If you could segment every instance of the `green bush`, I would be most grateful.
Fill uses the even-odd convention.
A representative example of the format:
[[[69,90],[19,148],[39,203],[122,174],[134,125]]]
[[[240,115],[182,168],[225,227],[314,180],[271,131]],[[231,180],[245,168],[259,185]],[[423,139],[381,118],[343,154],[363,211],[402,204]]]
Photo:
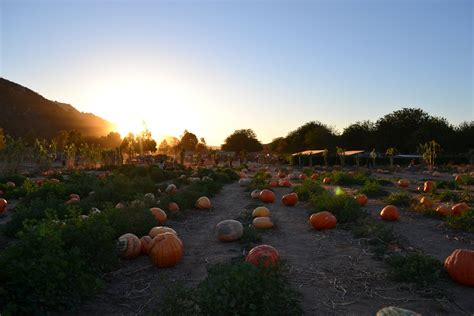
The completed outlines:
[[[329,177],[332,179],[332,183],[339,185],[349,186],[356,185],[361,185],[365,183],[368,179],[368,177],[366,173],[360,172],[354,172],[352,175],[347,172],[341,171],[334,171],[330,172],[326,172],[324,173],[319,177],[323,178],[325,177]]]
[[[293,192],[297,193],[299,200],[304,201],[308,201],[312,195],[318,195],[324,192],[326,190],[318,183],[308,179],[303,181],[301,185],[296,186],[293,188]]]
[[[384,202],[389,205],[394,205],[404,207],[410,206],[411,198],[409,194],[405,192],[398,192],[396,193],[392,193],[384,199]]]
[[[450,181],[444,180],[438,180],[440,181],[435,181],[435,188],[438,189],[448,189],[455,190],[459,188],[459,187],[458,183],[453,180],[448,180]]]
[[[379,197],[386,196],[389,194],[386,190],[382,188],[380,184],[374,181],[366,181],[362,187],[358,190],[358,193],[363,194],[370,198],[374,198]]]
[[[437,199],[443,202],[456,202],[460,201],[461,198],[460,197],[457,193],[447,189],[440,192],[439,191],[435,191],[431,192],[431,196],[435,199]]]
[[[434,285],[438,280],[443,269],[442,263],[433,257],[427,255],[415,253],[416,254],[402,255],[395,255],[387,258],[386,262],[388,266],[388,274],[391,279],[401,282],[414,283],[420,287],[428,287]]]
[[[473,232],[474,234],[474,208],[470,208],[470,209],[464,212],[460,215],[454,216],[448,216],[446,219],[447,225],[451,228],[468,232]]]
[[[175,288],[165,293],[159,310],[155,311],[155,314],[164,315],[302,315],[303,312],[299,304],[300,294],[294,290],[284,276],[281,267],[265,268],[259,268],[247,263],[229,263],[215,265],[208,272],[208,277],[194,289]]]
[[[310,212],[313,213],[323,211],[329,211],[337,218],[337,222],[342,224],[350,222],[355,222],[360,218],[366,216],[366,213],[361,209],[360,205],[356,202],[354,198],[350,196],[345,194],[341,194],[337,195],[327,191],[325,191],[318,195],[312,195],[311,200],[311,204],[314,211]]]
[[[356,238],[364,238],[371,249],[375,254],[376,257],[381,258],[387,251],[389,245],[397,243],[397,238],[394,233],[392,229],[388,227],[383,223],[377,220],[370,216],[366,216],[366,217],[359,219],[355,225],[351,225],[349,228],[352,232]]]
[[[271,177],[270,175],[263,171],[258,171],[252,178],[250,183],[247,188],[248,191],[257,190],[268,189],[269,187],[268,181]]]

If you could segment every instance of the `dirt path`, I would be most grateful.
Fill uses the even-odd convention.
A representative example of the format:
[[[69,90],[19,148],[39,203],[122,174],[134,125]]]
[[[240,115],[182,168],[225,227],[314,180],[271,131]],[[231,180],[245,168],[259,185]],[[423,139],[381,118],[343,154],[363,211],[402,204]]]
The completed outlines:
[[[248,202],[246,200],[247,193],[236,183],[224,186],[218,195],[211,199],[214,208],[210,211],[202,211],[194,210],[188,211],[184,221],[168,221],[166,225],[176,230],[184,245],[185,251],[184,257],[177,267],[166,269],[159,269],[150,265],[149,259],[144,256],[131,261],[122,261],[119,269],[109,275],[106,280],[105,290],[100,296],[84,305],[77,314],[81,315],[136,315],[144,314],[146,308],[155,306],[160,295],[168,286],[178,281],[183,281],[186,285],[191,287],[196,285],[207,276],[206,267],[219,262],[224,262],[241,254],[242,246],[238,243],[220,243],[215,236],[215,225],[220,221],[226,219],[235,219]]]

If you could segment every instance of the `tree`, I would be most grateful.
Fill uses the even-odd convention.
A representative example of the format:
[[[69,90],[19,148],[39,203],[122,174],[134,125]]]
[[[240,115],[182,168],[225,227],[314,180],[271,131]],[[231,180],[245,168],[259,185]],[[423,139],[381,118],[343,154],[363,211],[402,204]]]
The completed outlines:
[[[345,128],[341,136],[341,141],[344,146],[348,148],[355,149],[364,149],[373,148],[375,144],[375,123],[368,121],[364,121],[362,122],[357,122]]]
[[[158,148],[158,151],[163,154],[168,154],[170,152],[171,148],[168,143],[166,139],[164,139],[160,144]]]
[[[262,144],[258,140],[255,133],[252,129],[240,129],[242,130],[237,130],[232,134],[225,139],[225,143],[221,146],[222,150],[235,152],[240,154],[244,153],[255,152],[262,150],[263,148]]]
[[[147,128],[145,125],[144,128],[142,132],[136,136],[136,142],[138,145],[139,150],[140,154],[147,153],[152,153],[156,152],[157,149],[156,144],[157,146],[156,141],[152,138],[152,134],[151,133]]]
[[[182,150],[189,151],[193,151],[195,150],[198,143],[198,139],[196,135],[186,130],[185,130],[182,136],[181,137],[179,145]]]
[[[419,150],[423,157],[424,162],[428,165],[429,170],[432,171],[435,165],[435,161],[441,149],[440,145],[435,141],[433,140],[429,142],[424,144],[420,144],[419,146]]]
[[[0,130],[0,150],[2,150],[6,145],[6,141],[3,129],[1,127]]]
[[[196,150],[200,155],[206,153],[208,150],[205,139],[202,137],[201,137],[199,142],[196,146]]]

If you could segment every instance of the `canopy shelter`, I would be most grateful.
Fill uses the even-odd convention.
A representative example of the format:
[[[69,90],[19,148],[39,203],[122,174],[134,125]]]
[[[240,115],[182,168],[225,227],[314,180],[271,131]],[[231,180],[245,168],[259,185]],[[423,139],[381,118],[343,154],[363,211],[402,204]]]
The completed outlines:
[[[311,167],[312,165],[312,155],[314,155],[321,154],[325,152],[325,150],[308,150],[300,152],[294,153],[293,152],[292,156],[298,156],[298,165],[301,165],[301,156],[309,156],[309,163]]]
[[[364,150],[352,150],[348,151],[344,151],[343,154],[345,156],[351,156],[360,154],[364,152]]]
[[[405,154],[407,155],[401,154],[397,154],[399,155],[395,155],[394,157],[401,158],[410,158],[414,159],[417,158],[421,158],[424,156],[420,155],[415,155]]]

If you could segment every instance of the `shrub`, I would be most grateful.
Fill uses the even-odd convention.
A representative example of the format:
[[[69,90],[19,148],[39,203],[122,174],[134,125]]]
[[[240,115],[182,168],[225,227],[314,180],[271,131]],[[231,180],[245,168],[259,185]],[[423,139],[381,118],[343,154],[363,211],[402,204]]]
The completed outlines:
[[[324,192],[326,190],[318,183],[307,179],[302,182],[302,184],[294,187],[293,192],[297,193],[298,195],[299,200],[304,201],[308,201],[312,195],[318,195]]]
[[[443,202],[456,202],[460,201],[460,197],[457,193],[450,190],[444,190],[440,192],[436,191],[431,192],[431,196],[435,199],[437,199]]]
[[[388,249],[388,245],[397,243],[397,238],[394,233],[392,229],[388,227],[383,223],[376,220],[372,216],[368,216],[359,220],[355,225],[351,225],[350,229],[356,238],[362,238],[366,239],[367,243],[372,249],[376,257],[380,258]]]
[[[470,208],[470,209],[457,216],[449,216],[446,218],[447,224],[450,228],[474,233],[474,208]]]
[[[342,223],[354,222],[358,219],[362,217],[366,216],[366,214],[352,196],[349,196],[345,194],[335,195],[328,191],[324,191],[324,192],[318,195],[312,195],[311,200],[311,204],[314,210],[314,211],[310,213],[318,212],[323,211],[328,211],[332,213],[337,219],[338,223],[344,224]]]
[[[252,178],[252,179],[250,183],[247,187],[247,191],[267,189],[269,188],[268,180],[272,177],[263,171],[258,171]]]
[[[434,285],[438,280],[443,269],[442,263],[430,256],[416,253],[402,256],[404,255],[395,255],[387,258],[386,262],[388,266],[388,274],[390,278],[396,281],[411,283],[415,283],[419,287],[428,287]]]
[[[399,192],[395,193],[392,193],[383,200],[386,204],[399,206],[406,207],[410,205],[411,199],[410,195],[408,193],[404,192]]]
[[[370,198],[374,198],[388,195],[388,192],[384,189],[383,189],[379,183],[372,181],[366,181],[364,185],[358,190],[358,193],[367,195]]]
[[[438,180],[440,181],[435,181],[436,185],[435,186],[436,189],[449,189],[454,190],[458,189],[459,186],[458,183],[452,180],[449,181],[445,180]]]
[[[284,276],[281,266],[267,268],[255,267],[249,263],[234,263],[218,264],[209,269],[207,278],[198,285],[196,289],[188,290],[183,288],[179,289],[175,288],[164,295],[160,310],[155,314],[166,315],[282,315],[301,315],[303,311],[299,305],[300,294],[294,290]]]

